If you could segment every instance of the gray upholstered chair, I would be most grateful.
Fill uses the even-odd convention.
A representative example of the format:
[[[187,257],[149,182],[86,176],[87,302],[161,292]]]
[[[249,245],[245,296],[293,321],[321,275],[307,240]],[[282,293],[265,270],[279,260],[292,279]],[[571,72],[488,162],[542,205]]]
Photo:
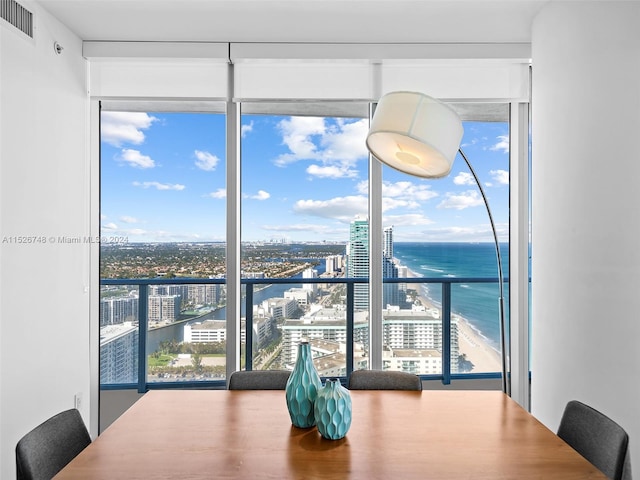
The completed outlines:
[[[229,379],[229,390],[285,390],[288,379],[290,375],[290,371],[286,370],[253,370],[251,371],[239,371],[233,372]]]
[[[382,370],[356,370],[351,373],[348,382],[348,388],[352,390],[422,390],[422,381],[417,375],[405,372]]]
[[[629,438],[624,429],[604,414],[581,402],[572,399],[566,406],[557,433],[560,437],[612,480],[622,480],[626,462],[628,467],[628,448]]]
[[[90,436],[78,410],[70,409],[55,415],[36,427],[21,438],[16,447],[17,480],[49,480],[55,475],[92,442]]]

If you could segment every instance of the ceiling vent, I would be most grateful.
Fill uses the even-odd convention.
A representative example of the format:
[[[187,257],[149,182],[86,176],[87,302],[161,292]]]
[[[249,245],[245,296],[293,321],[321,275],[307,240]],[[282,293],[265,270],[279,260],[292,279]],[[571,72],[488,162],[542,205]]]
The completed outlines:
[[[2,18],[31,38],[33,38],[33,13],[28,10],[14,0],[0,0],[0,17]]]

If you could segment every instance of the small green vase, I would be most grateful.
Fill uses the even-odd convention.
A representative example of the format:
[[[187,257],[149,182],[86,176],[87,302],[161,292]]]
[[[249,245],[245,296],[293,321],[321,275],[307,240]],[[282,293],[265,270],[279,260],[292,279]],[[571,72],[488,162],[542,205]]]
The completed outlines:
[[[331,440],[337,440],[343,438],[350,428],[352,417],[352,403],[349,391],[343,387],[338,379],[328,379],[325,384],[318,392],[314,406],[314,412],[317,428],[322,437]]]
[[[308,342],[301,342],[298,347],[298,354],[296,363],[286,385],[285,391],[286,401],[292,424],[297,427],[302,428],[309,428],[315,426],[314,404],[318,390],[322,387],[322,383],[313,363],[310,346]]]

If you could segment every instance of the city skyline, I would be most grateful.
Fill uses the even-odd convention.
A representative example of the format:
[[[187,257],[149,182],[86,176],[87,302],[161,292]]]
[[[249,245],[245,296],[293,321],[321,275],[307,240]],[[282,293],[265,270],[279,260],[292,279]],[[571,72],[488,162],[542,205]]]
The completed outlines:
[[[102,112],[101,147],[101,232],[104,237],[124,237],[130,242],[191,242],[224,241],[226,233],[225,117],[218,114],[117,112]],[[242,153],[241,178],[242,242],[297,241],[348,241],[350,221],[368,216],[368,155],[364,141],[369,126],[366,119],[246,115],[242,117]],[[383,227],[393,226],[396,241],[454,241],[471,242],[492,241],[492,234],[482,197],[462,159],[458,157],[449,176],[439,180],[422,180],[383,166]],[[508,123],[466,122],[462,146],[472,163],[487,193],[501,241],[506,241],[508,230]]]

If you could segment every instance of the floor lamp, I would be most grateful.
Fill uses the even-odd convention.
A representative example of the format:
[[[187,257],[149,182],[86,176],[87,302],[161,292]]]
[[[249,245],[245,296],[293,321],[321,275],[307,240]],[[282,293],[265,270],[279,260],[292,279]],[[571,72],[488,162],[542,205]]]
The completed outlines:
[[[501,254],[496,229],[487,198],[480,182],[468,159],[460,147],[463,131],[462,123],[456,112],[444,103],[421,93],[401,91],[389,93],[381,97],[376,107],[366,141],[367,148],[374,157],[389,166],[404,173],[423,178],[432,179],[444,177],[450,173],[455,158],[458,152],[466,163],[480,191],[489,217],[495,244],[499,283],[499,313],[502,372],[502,391],[510,396],[510,391],[507,372],[506,330],[504,300],[504,283]]]

